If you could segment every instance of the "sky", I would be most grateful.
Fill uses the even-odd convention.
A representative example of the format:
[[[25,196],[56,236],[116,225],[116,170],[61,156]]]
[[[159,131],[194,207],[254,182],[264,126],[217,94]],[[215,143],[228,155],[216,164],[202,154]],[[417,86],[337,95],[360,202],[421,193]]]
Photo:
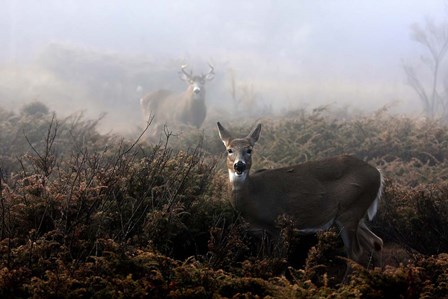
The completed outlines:
[[[56,0],[0,0],[0,39],[3,45],[0,51],[0,67],[6,68],[21,67],[16,76],[28,65],[32,65],[38,55],[52,42],[128,57],[146,57],[155,62],[182,60],[199,70],[206,70],[208,61],[213,63],[218,74],[227,78],[230,70],[237,74],[238,81],[251,85],[263,101],[286,109],[303,105],[311,106],[326,103],[348,103],[362,107],[378,108],[385,103],[396,102],[402,108],[417,107],[418,100],[407,84],[402,63],[418,64],[424,49],[411,38],[410,26],[415,23],[424,24],[427,18],[441,23],[447,19],[446,2],[441,0],[364,0],[318,0],[314,1],[296,0],[275,1],[271,0],[223,1],[191,0],[154,1]],[[221,102],[226,102],[225,96],[215,96]],[[0,88],[7,86],[0,79]]]

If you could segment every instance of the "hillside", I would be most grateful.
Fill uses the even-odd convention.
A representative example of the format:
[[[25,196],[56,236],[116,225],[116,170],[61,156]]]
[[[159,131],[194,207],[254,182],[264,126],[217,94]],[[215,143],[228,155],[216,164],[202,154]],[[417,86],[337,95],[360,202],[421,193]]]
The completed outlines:
[[[385,242],[384,269],[368,269],[352,264],[354,271],[345,284],[341,284],[346,262],[341,241],[335,228],[310,236],[300,236],[294,233],[287,219],[279,219],[282,236],[279,242],[273,243],[250,233],[247,223],[233,210],[228,201],[227,176],[224,166],[224,148],[213,125],[209,123],[203,131],[171,137],[158,144],[148,144],[144,138],[131,140],[115,135],[100,134],[97,130],[98,120],[89,120],[79,114],[60,119],[46,107],[34,104],[25,107],[19,114],[0,109],[0,297],[27,298],[212,298],[245,298],[270,296],[277,298],[329,297],[334,298],[439,298],[448,296],[448,129],[445,125],[432,121],[392,115],[383,110],[365,116],[337,115],[325,109],[291,112],[280,117],[248,120],[228,127],[231,131],[246,133],[259,121],[263,124],[262,134],[254,153],[254,168],[271,168],[341,154],[352,154],[381,169],[386,177],[386,188],[377,217],[369,225]]]

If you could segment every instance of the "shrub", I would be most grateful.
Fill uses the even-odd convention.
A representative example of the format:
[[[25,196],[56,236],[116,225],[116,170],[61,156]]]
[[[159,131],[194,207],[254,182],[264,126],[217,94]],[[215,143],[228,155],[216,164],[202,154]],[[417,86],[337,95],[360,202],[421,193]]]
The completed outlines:
[[[388,243],[393,242],[408,250],[410,259],[405,263],[380,269],[366,269],[352,263],[353,275],[346,278],[346,284],[341,284],[346,262],[337,230],[332,230],[309,237],[299,236],[293,229],[291,219],[284,217],[277,219],[282,235],[277,243],[251,233],[248,225],[232,208],[228,202],[227,174],[221,164],[224,159],[219,153],[224,149],[215,131],[200,136],[194,131],[194,140],[200,140],[203,147],[173,148],[169,140],[162,144],[147,144],[139,139],[131,141],[111,135],[101,135],[96,130],[97,120],[84,120],[81,113],[61,120],[50,113],[38,118],[23,114],[18,115],[0,110],[1,139],[0,174],[0,297],[70,298],[137,297],[189,297],[193,298],[270,296],[275,298],[338,297],[446,297],[448,220],[446,174],[446,127],[429,122],[389,116],[381,112],[375,115],[342,119],[328,116],[324,110],[294,113],[284,118],[264,121],[263,134],[255,156],[257,167],[270,167],[295,163],[342,153],[352,153],[382,168],[387,178],[385,194],[377,216],[372,224],[375,231]],[[248,133],[252,124],[233,129]]]
[[[20,111],[21,114],[36,117],[41,117],[46,115],[49,114],[49,109],[46,105],[41,102],[37,101],[35,101],[30,103],[23,106]]]

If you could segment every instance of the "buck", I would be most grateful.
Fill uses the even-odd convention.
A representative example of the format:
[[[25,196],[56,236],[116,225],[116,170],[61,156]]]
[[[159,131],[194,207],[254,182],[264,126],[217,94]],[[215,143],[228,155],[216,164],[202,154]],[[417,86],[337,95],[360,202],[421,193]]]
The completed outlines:
[[[379,202],[383,188],[382,172],[363,161],[351,156],[344,155],[276,169],[262,170],[251,173],[253,147],[260,137],[261,123],[245,138],[235,138],[218,122],[219,135],[227,150],[227,165],[232,193],[232,205],[250,224],[265,230],[272,235],[278,235],[279,230],[276,226],[276,220],[281,215],[286,215],[293,219],[295,227],[299,233],[308,234],[328,229],[334,224],[338,225],[348,258],[366,267],[371,257],[375,266],[381,266],[381,253],[384,242],[368,228],[365,222],[366,215],[371,221],[377,212]]]
[[[212,80],[215,74],[213,66],[209,64],[210,69],[208,73],[197,76],[193,75],[192,71],[186,72],[186,65],[182,65],[179,73],[182,80],[188,83],[187,90],[179,94],[174,93],[168,90],[160,90],[149,93],[140,99],[140,103],[143,114],[147,121],[153,116],[153,124],[154,129],[152,135],[155,136],[160,133],[165,125],[176,127],[183,125],[192,126],[199,128],[205,119],[207,110],[205,102],[205,98],[206,92],[204,87],[206,82]]]

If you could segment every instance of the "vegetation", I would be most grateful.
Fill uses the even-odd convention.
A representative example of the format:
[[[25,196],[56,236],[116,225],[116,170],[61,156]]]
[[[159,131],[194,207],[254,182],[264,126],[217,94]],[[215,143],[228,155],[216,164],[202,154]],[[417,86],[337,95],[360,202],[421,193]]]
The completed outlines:
[[[416,93],[423,106],[423,111],[428,118],[439,118],[445,122],[448,117],[448,95],[446,91],[447,86],[443,83],[445,74],[442,71],[444,67],[444,61],[448,48],[448,36],[447,32],[448,26],[448,22],[443,22],[439,24],[435,24],[431,19],[427,19],[423,29],[419,24],[415,24],[411,27],[412,39],[423,47],[425,54],[420,56],[420,61],[427,73],[424,77],[416,71],[416,67],[409,64],[403,66],[405,72],[410,86]],[[427,81],[421,78],[430,78]]]
[[[170,137],[158,144],[147,144],[141,139],[129,141],[113,135],[99,135],[95,129],[99,120],[87,120],[80,114],[61,119],[34,102],[18,114],[0,109],[0,298],[220,298],[270,297],[275,298],[400,298],[439,298],[448,296],[448,186],[447,169],[448,138],[447,127],[432,121],[393,116],[382,110],[368,116],[337,118],[326,109],[293,112],[280,118],[262,120],[263,129],[254,162],[257,167],[273,167],[345,153],[351,153],[381,168],[387,178],[385,194],[379,212],[372,225],[374,231],[385,240],[384,269],[365,269],[343,258],[342,243],[335,229],[312,236],[298,236],[292,229],[288,217],[277,220],[282,232],[281,240],[273,245],[265,235],[255,235],[228,203],[227,179],[223,164],[223,147],[213,126],[205,129],[205,135]],[[247,132],[256,120],[251,120],[231,131]],[[346,262],[351,263],[352,274],[342,283]]]

